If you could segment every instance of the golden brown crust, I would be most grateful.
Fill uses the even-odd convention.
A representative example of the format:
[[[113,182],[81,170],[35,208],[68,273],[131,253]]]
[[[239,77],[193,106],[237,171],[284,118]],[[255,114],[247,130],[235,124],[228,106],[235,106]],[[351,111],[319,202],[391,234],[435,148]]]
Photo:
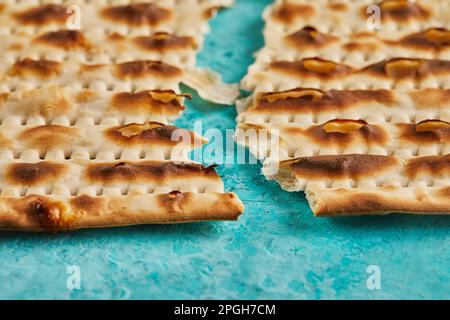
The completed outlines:
[[[174,91],[170,90],[161,91],[161,90],[144,91],[133,93],[119,93],[113,96],[111,104],[111,107],[122,112],[133,114],[143,112],[149,112],[157,114],[179,114],[186,109],[185,108],[180,101],[184,96],[176,94]],[[166,98],[162,99],[161,94]]]
[[[169,50],[184,49],[198,49],[198,45],[196,43],[194,38],[186,36],[179,36],[173,35],[163,32],[158,32],[151,36],[145,37],[137,37],[133,39],[137,46],[142,49],[152,51],[157,51],[164,52]]]
[[[82,32],[74,30],[57,30],[59,31],[48,32],[41,35],[35,39],[35,43],[45,44],[56,47],[66,50],[72,50],[78,48],[86,48],[89,46]]]
[[[60,163],[42,162],[37,163],[19,163],[13,164],[8,167],[5,175],[7,180],[9,184],[19,186],[33,186],[44,185],[48,183],[53,183],[59,179],[68,172],[68,167],[65,165]]]
[[[334,63],[334,62],[318,58],[308,58],[300,61],[288,62],[290,61],[276,61],[271,63],[270,68],[275,71],[295,76],[304,77],[316,77],[320,79],[334,79],[351,74],[353,71],[353,69],[347,65]]]
[[[425,178],[430,178],[446,176],[450,176],[450,155],[443,156],[432,156],[415,158],[408,161],[405,171],[406,176],[412,179]]]
[[[66,7],[54,4],[46,4],[40,6],[31,8],[21,12],[15,14],[15,17],[18,22],[22,24],[40,26],[51,23],[64,24],[69,17]]]
[[[284,2],[279,6],[277,7],[274,13],[274,18],[281,23],[289,24],[300,18],[307,18],[307,17],[315,14],[315,10],[313,6],[306,4],[296,4],[289,2]]]
[[[425,89],[409,92],[415,104],[420,108],[428,108],[432,106],[439,109],[443,108],[447,108],[448,104],[450,100],[450,89]]]
[[[416,80],[422,80],[427,77],[432,76],[448,75],[450,72],[450,62],[445,60],[429,59],[394,58],[395,59],[384,60],[361,69],[354,69],[350,66],[319,58],[307,58],[297,61],[274,61],[270,65],[268,70],[299,78],[316,78],[322,80],[332,80],[352,76],[361,75],[386,79],[391,79],[396,81],[405,79]]]
[[[61,74],[61,64],[57,62],[53,61],[45,60],[35,60],[26,58],[16,62],[11,68],[9,73],[14,76],[24,77],[29,74],[36,76],[42,79],[48,79]]]
[[[432,121],[425,121],[418,124],[399,124],[395,125],[400,129],[399,139],[403,141],[414,143],[418,145],[425,144],[431,144],[435,143],[450,144],[450,128],[448,123],[439,121],[444,126],[431,128],[428,130],[421,130],[420,126]]]
[[[397,58],[388,60],[387,60],[371,65],[359,71],[361,73],[365,73],[370,75],[393,79],[397,80],[405,78],[412,79],[422,79],[431,75],[446,74],[450,73],[450,61],[418,59]]]
[[[378,4],[381,9],[382,20],[385,22],[390,21],[400,22],[417,21],[423,21],[428,19],[431,15],[429,11],[419,5],[408,0],[384,0]],[[363,7],[362,14],[363,18],[367,18],[367,9]]]
[[[164,22],[171,18],[172,14],[170,10],[160,7],[155,4],[151,3],[143,3],[136,3],[125,5],[111,7],[103,9],[101,13],[103,17],[112,21],[116,23],[124,23],[131,26],[154,26],[159,25]]]
[[[80,130],[76,128],[62,126],[56,125],[45,125],[27,129],[18,135],[19,140],[24,142],[25,148],[28,149],[47,150],[51,148],[59,148],[64,149],[65,146],[70,145],[73,140],[79,139],[80,135]]]
[[[357,129],[346,132],[327,132],[325,127],[329,124],[340,122],[355,122],[341,119],[339,120],[333,120],[323,125],[314,126],[304,131],[304,135],[313,142],[321,146],[333,145],[334,146],[345,147],[355,143],[356,141],[360,145],[367,146],[376,145],[385,146],[389,140],[388,134],[382,126],[376,125],[370,125],[364,121],[358,121],[362,125]]]
[[[210,220],[237,220],[243,211],[243,206],[235,194],[230,193],[220,194],[173,193],[164,195],[151,194],[139,195],[94,197],[85,195],[69,198],[31,195],[23,198],[14,198],[0,197],[0,229],[5,230],[37,231],[46,232],[56,232],[71,231],[84,228],[94,228],[128,226],[143,224],[156,224],[181,223]]]
[[[144,183],[150,181],[156,181],[161,184],[175,177],[188,179],[199,178],[218,180],[219,178],[213,167],[204,167],[200,165],[192,163],[182,163],[151,161],[137,162],[139,163],[129,162],[125,162],[98,164],[94,164],[88,165],[85,172],[85,176],[87,180],[93,183],[101,183],[105,185],[110,185],[118,183]]]
[[[178,128],[174,126],[167,126],[163,124],[151,122],[141,124],[130,124],[112,128],[105,131],[105,134],[108,139],[116,144],[126,146],[133,146],[159,144],[174,147],[180,143],[180,141],[175,139],[176,135],[183,137],[183,139],[190,139],[187,141],[182,141],[192,147],[200,146],[206,142],[205,140],[195,135],[195,133],[187,130]]]
[[[264,93],[260,94],[253,108],[259,111],[294,112],[324,112],[343,111],[352,107],[361,105],[374,103],[388,105],[394,105],[397,100],[393,91],[385,90],[337,90],[323,91],[315,89],[300,88],[286,91],[273,93]]]
[[[344,179],[351,179],[356,180],[369,177],[376,177],[378,173],[398,166],[399,162],[395,157],[371,155],[358,155],[345,155],[321,156],[301,158],[282,162],[280,166],[290,166],[294,174],[303,178],[312,178],[317,179],[321,178]]]
[[[150,61],[136,61],[124,63],[117,65],[116,76],[121,79],[135,79],[145,77],[149,75],[164,78],[168,78],[177,77],[182,74],[182,70],[178,68],[164,63],[159,61]]]
[[[354,189],[332,189],[312,188],[306,192],[315,216],[322,217],[335,217],[348,216],[371,215],[377,214],[384,215],[395,213],[422,214],[428,214],[432,215],[447,214],[450,212],[450,204],[448,196],[444,197],[442,193],[444,189],[438,189],[435,191],[431,191],[419,188],[412,188],[408,189],[392,187],[362,190]]]
[[[410,47],[416,49],[423,49],[440,51],[450,47],[450,31],[444,28],[429,28],[427,30],[412,34],[404,37],[398,41],[398,44],[406,47]]]
[[[338,41],[338,37],[333,36],[323,33],[312,27],[308,26],[303,28],[300,30],[286,37],[287,43],[296,48],[302,49],[309,48],[320,48],[330,46],[333,42]]]

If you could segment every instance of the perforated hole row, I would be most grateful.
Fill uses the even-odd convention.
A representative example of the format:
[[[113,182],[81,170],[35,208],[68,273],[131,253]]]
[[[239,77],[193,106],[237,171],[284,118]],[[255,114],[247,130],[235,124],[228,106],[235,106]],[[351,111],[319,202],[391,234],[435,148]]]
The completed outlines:
[[[144,195],[146,194],[155,195],[162,195],[180,192],[181,193],[185,193],[206,194],[210,192],[213,193],[217,190],[209,190],[209,188],[205,186],[187,188],[154,187],[149,187],[133,185],[127,185],[129,186],[117,187],[97,187],[81,188],[75,187],[71,189],[65,189],[60,186],[56,188],[49,186],[42,188],[29,188],[25,187],[19,188],[6,188],[0,189],[0,197],[24,197],[33,195],[34,196],[64,196],[73,198],[85,195],[96,197],[115,196]]]
[[[171,150],[161,148],[149,150],[139,149],[140,148],[128,149],[116,149],[109,147],[105,147],[105,149],[93,150],[86,149],[82,150],[61,150],[55,149],[47,151],[38,151],[33,149],[5,151],[0,151],[0,160],[17,160],[25,162],[52,161],[65,162],[69,162],[77,160],[94,161],[103,161],[107,162],[112,161],[118,161],[161,160],[187,160],[188,156],[189,150],[183,150],[182,154],[178,151],[175,155]]]

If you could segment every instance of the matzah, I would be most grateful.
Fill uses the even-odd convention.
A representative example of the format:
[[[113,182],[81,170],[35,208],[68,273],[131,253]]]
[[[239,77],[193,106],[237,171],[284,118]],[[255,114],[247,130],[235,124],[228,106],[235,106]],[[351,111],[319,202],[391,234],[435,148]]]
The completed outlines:
[[[428,88],[437,88],[446,89],[450,88],[450,60],[436,60],[409,58],[395,58],[358,68],[315,57],[292,61],[279,60],[271,62],[261,69],[252,68],[249,75],[243,81],[244,89],[258,91],[279,91],[288,90],[299,87],[321,89],[325,90],[334,89],[389,89],[406,90]]]
[[[223,193],[223,184],[213,168],[206,168],[197,164],[175,163],[167,161],[116,162],[110,163],[73,161],[56,163],[44,161],[37,163],[11,162],[2,165],[2,194],[0,198],[0,228],[5,229],[15,229],[35,231],[63,231],[83,228],[117,226],[156,223],[175,223],[205,220],[234,220],[242,213],[242,206],[236,195]]]
[[[450,60],[450,31],[442,28],[430,28],[423,31],[408,34],[400,38],[391,40],[385,39],[374,33],[363,33],[340,36],[321,32],[313,27],[305,27],[293,33],[283,37],[275,37],[268,42],[265,48],[260,51],[257,56],[258,60],[256,64],[260,66],[269,61],[280,60],[298,60],[317,56],[324,59],[356,67],[363,67],[369,64],[373,64],[383,60],[397,57]]]
[[[214,166],[206,167],[189,160],[189,152],[208,142],[197,134],[170,124],[184,112],[184,100],[191,97],[181,92],[179,86],[182,81],[197,88],[201,96],[211,96],[221,102],[229,102],[235,90],[222,83],[216,75],[208,71],[194,68],[196,54],[208,29],[207,21],[218,7],[231,4],[228,0],[180,1],[25,1],[5,1],[0,7],[0,51],[5,54],[0,66],[0,218],[0,229],[34,231],[67,231],[84,228],[109,227],[148,224],[180,223],[209,220],[236,220],[243,211],[243,205],[235,194],[225,192],[223,183]],[[67,30],[67,8],[78,5],[82,14],[80,30]]]
[[[242,87],[254,93],[248,98],[238,102],[238,125],[236,135],[237,142],[248,147],[253,154],[263,162],[263,172],[268,179],[275,180],[288,192],[304,191],[316,216],[332,216],[401,213],[449,214],[450,210],[449,194],[450,152],[450,44],[449,39],[450,5],[449,1],[416,1],[394,0],[373,3],[369,1],[331,1],[279,0],[266,10],[265,47],[257,53],[256,61],[242,82]],[[368,29],[366,9],[375,3],[381,10],[382,30]]]
[[[348,35],[369,32],[374,32],[379,36],[385,39],[397,39],[408,34],[421,31],[435,27],[450,28],[450,21],[448,17],[450,13],[450,3],[446,0],[383,0],[358,0],[354,1],[348,0],[276,0],[274,4],[268,7],[264,14],[266,23],[265,34],[266,40],[270,43],[271,39],[280,38],[298,31],[304,27],[311,26],[324,33],[330,33],[336,35]],[[371,17],[375,13],[374,6],[380,8],[380,28],[379,30]]]
[[[182,69],[185,77],[179,80],[199,92],[201,97],[216,103],[232,104],[239,94],[237,86],[224,84],[218,75],[211,71],[195,68],[196,55],[202,46],[204,34],[209,31],[208,21],[219,8],[232,5],[232,0],[218,0],[202,1],[198,0],[176,1],[89,1],[85,0],[69,1],[37,1],[17,0],[4,2],[0,7],[0,50],[3,54],[0,70],[6,70],[14,64],[24,61],[39,61],[70,65],[78,64],[91,65],[115,65],[145,61],[161,62]]]

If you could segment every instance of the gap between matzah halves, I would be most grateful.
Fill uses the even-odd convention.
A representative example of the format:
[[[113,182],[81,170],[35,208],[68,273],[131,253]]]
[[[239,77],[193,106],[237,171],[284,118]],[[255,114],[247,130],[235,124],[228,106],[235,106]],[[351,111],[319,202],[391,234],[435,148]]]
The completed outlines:
[[[183,115],[185,95],[180,92],[179,85],[182,81],[198,90],[201,96],[220,103],[230,103],[237,95],[235,87],[223,84],[215,73],[194,68],[196,53],[201,47],[208,20],[218,7],[231,4],[226,0],[213,1],[57,1],[41,1],[39,5],[32,1],[7,1],[0,6],[0,49],[4,57],[0,66],[0,163],[1,169],[0,229],[34,231],[65,231],[83,228],[110,227],[143,224],[179,223],[209,220],[235,220],[243,213],[243,205],[235,194],[225,192],[223,183],[213,167],[205,167],[189,160],[188,153],[208,142],[193,132],[174,127],[169,123]],[[74,30],[67,29],[68,7],[78,5],[81,13],[81,28]]]
[[[242,82],[242,88],[253,92],[252,96],[238,103],[238,124],[236,136],[238,143],[245,145],[264,163],[263,171],[267,178],[276,180],[286,191],[305,191],[315,216],[333,216],[400,213],[421,214],[450,214],[450,2],[442,0],[424,1],[334,1],[281,0],[268,7],[264,14],[266,25],[264,33],[266,45],[256,56],[256,62]],[[367,8],[375,4],[381,11],[381,30],[369,31]]]

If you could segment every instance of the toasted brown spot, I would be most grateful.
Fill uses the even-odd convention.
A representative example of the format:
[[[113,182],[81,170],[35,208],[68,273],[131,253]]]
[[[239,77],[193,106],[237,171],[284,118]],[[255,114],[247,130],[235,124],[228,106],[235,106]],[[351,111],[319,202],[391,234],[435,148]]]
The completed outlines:
[[[427,10],[423,8],[419,5],[408,0],[385,0],[380,3],[381,12],[382,20],[385,21],[391,20],[396,22],[400,22],[402,23],[410,21],[421,21],[425,20],[429,18],[431,14]],[[364,15],[367,16],[366,9],[364,7]]]
[[[416,125],[416,131],[419,132],[427,132],[439,130],[445,130],[450,129],[450,123],[444,121],[438,120],[425,120]]]
[[[104,205],[104,201],[105,200],[100,197],[93,197],[86,195],[80,195],[82,196],[75,197],[71,199],[70,204],[72,208],[75,213],[88,213],[92,214],[95,213],[100,212],[100,210],[103,206]]]
[[[345,90],[342,91],[338,90],[322,91],[314,89],[295,89],[293,90],[275,93],[266,93],[261,95],[255,109],[261,111],[275,111],[279,112],[284,111],[288,112],[309,113],[332,112],[338,113],[347,109],[365,104],[380,104],[390,106],[396,103],[395,95],[392,91],[386,90],[357,90],[353,91]]]
[[[105,132],[106,136],[113,141],[127,146],[134,145],[140,145],[144,144],[149,145],[155,144],[162,145],[175,146],[180,143],[184,143],[190,145],[194,145],[198,142],[193,132],[175,127],[176,126],[168,126],[153,122],[149,122],[142,124],[131,124],[114,128],[111,129]],[[182,135],[183,141],[175,140],[175,134]],[[188,138],[188,142],[183,140]]]
[[[71,145],[75,139],[79,138],[79,129],[74,128],[55,125],[45,125],[43,126],[35,127],[24,131],[19,135],[19,139],[25,142],[25,145],[30,149],[47,150],[57,148],[65,147]]]
[[[437,156],[421,157],[410,160],[407,165],[405,170],[405,174],[410,178],[415,179],[421,177],[430,178],[434,177],[438,177],[450,174],[450,155],[446,155],[444,156]]]
[[[197,49],[198,47],[195,42],[194,38],[185,36],[186,37],[182,37],[178,36],[169,34],[164,32],[160,32],[148,37],[138,37],[133,40],[140,48],[151,51],[159,51],[163,52],[171,50],[190,49]]]
[[[385,214],[394,212],[417,213],[429,213],[434,214],[448,211],[448,205],[442,202],[432,202],[428,196],[418,189],[415,200],[387,197],[385,195],[373,192],[359,192],[354,190],[344,189],[337,189],[337,199],[332,199],[332,201],[319,201],[314,208],[316,216],[328,217],[329,216],[348,216],[366,214],[372,214],[380,213]],[[383,187],[380,192],[390,191]]]
[[[300,49],[303,48],[322,48],[331,45],[333,42],[338,41],[338,38],[330,35],[325,34],[320,32],[316,29],[312,27],[305,27],[299,31],[287,36],[286,41],[291,45]]]
[[[11,147],[12,143],[12,141],[11,141],[1,133],[0,134],[0,149],[6,149]]]
[[[171,214],[185,212],[188,207],[192,204],[194,200],[193,198],[193,194],[189,193],[183,193],[175,191],[168,194],[158,195],[158,202],[160,206],[166,208]]]
[[[4,3],[0,4],[0,13],[2,13],[6,8],[6,4],[2,4]]]
[[[159,61],[134,61],[117,65],[116,75],[121,79],[142,78],[151,75],[156,77],[171,78],[179,76],[182,74],[182,70],[178,68],[164,63]]]
[[[221,6],[217,6],[217,5],[215,6],[211,6],[211,7],[204,10],[203,12],[203,16],[205,19],[206,20],[212,19],[216,14],[218,10],[219,10],[223,7]]]
[[[40,162],[34,164],[28,163],[24,163],[12,164],[8,169],[6,173],[6,178],[8,182],[14,185],[30,186],[34,186],[41,185],[47,183],[51,183],[58,180],[62,175],[66,173],[67,168],[64,164],[60,164],[47,162]]]
[[[450,103],[450,89],[443,90],[441,89],[421,89],[423,90],[411,91],[410,95],[418,108],[438,108],[440,109],[449,107]]]
[[[294,76],[303,77],[316,77],[325,80],[333,79],[344,76],[352,72],[353,70],[352,68],[343,64],[338,64],[331,61],[325,60],[318,58],[310,58],[299,61],[292,62],[284,61],[278,61],[271,63],[270,68],[275,71],[287,74]]]
[[[369,66],[360,72],[366,72],[374,75],[396,79],[412,78],[421,79],[431,75],[446,74],[450,73],[450,61],[438,60],[415,59],[397,58],[396,59],[386,60]]]
[[[274,11],[274,18],[280,22],[285,24],[289,24],[293,23],[296,19],[306,19],[315,15],[316,13],[314,7],[310,5],[306,4],[296,4],[288,2],[284,2]]]
[[[450,143],[450,126],[447,122],[439,121],[435,123],[432,121],[425,121],[418,124],[412,123],[401,123],[396,125],[400,131],[400,139],[420,145],[421,144],[444,143]],[[440,127],[439,124],[443,124]]]
[[[47,119],[52,119],[57,116],[66,115],[75,107],[73,101],[72,103],[70,95],[64,87],[52,86],[50,88],[29,90],[22,92],[20,96],[13,98],[9,101],[20,104],[20,107],[13,111],[16,114],[31,116],[41,116]]]
[[[429,129],[423,128],[421,129],[425,123],[421,124],[396,124],[400,131],[400,139],[406,141],[418,144],[449,143],[450,143],[450,127],[430,127]]]
[[[15,14],[15,17],[20,23],[30,25],[37,25],[41,26],[47,24],[53,23],[62,24],[66,22],[70,15],[67,12],[66,7],[54,4],[46,4],[38,7],[32,8],[22,12]]]
[[[450,46],[450,31],[446,29],[440,28],[432,28],[425,31],[417,33],[412,34],[405,37],[397,42],[402,45],[407,47],[411,47],[417,49],[433,49],[437,51],[441,50],[446,49]]]
[[[387,204],[385,199],[381,195],[373,193],[361,193],[359,194],[349,194],[348,197],[343,200],[336,203],[321,202],[319,206],[316,208],[315,213],[318,216],[324,216],[322,217],[330,216],[343,215],[360,214],[369,212],[373,214],[377,212],[386,212],[389,208],[391,204]],[[346,192],[348,191],[342,188],[341,192]]]
[[[335,145],[341,147],[345,147],[350,145],[353,143],[362,143],[365,145],[384,145],[388,140],[388,135],[382,127],[377,125],[369,125],[363,121],[343,120],[334,120],[319,126],[314,126],[306,130],[304,134],[320,145]]]
[[[379,47],[376,43],[366,42],[349,42],[343,45],[343,49],[349,52],[371,53],[377,50]]]
[[[42,60],[34,60],[27,58],[18,61],[10,68],[10,74],[13,76],[18,76],[22,77],[29,74],[40,77],[40,78],[47,79],[51,78],[54,76],[61,74],[61,67],[60,63],[54,61]]]
[[[345,3],[338,3],[332,2],[334,3],[328,3],[328,7],[332,10],[337,11],[345,11],[349,8],[348,7]]]
[[[350,179],[357,180],[366,177],[374,177],[382,171],[388,170],[398,165],[398,161],[396,158],[392,157],[373,155],[339,155],[337,156],[320,156],[296,159],[283,162],[282,166],[290,165],[296,176],[303,178],[319,179],[320,178]]]
[[[161,182],[176,178],[190,178],[201,177],[213,179],[217,179],[218,175],[213,168],[206,168],[200,165],[191,163],[185,164],[176,164],[172,162],[147,161],[138,163],[124,162],[113,164],[94,164],[89,166],[86,170],[86,177],[93,182],[100,182],[104,184],[119,183],[143,183],[156,180]]]
[[[367,122],[363,120],[355,120],[339,119],[335,119],[337,120],[333,120],[329,121],[322,126],[323,130],[327,133],[343,133],[345,134],[350,133],[361,130],[362,129],[367,126],[369,126]]]
[[[171,11],[167,9],[160,7],[155,4],[151,3],[134,3],[127,5],[119,6],[107,8],[102,11],[102,15],[106,18],[117,23],[125,23],[131,26],[156,26],[170,19],[172,15]]]
[[[59,30],[61,31],[50,32],[43,34],[34,40],[38,43],[42,43],[67,50],[71,50],[79,48],[84,48],[88,46],[86,40],[84,36],[81,32],[73,30]]]
[[[52,201],[46,198],[42,197],[36,197],[36,199],[30,202],[28,206],[28,210],[27,214],[31,216],[36,218],[39,222],[40,226],[45,230],[52,231],[59,231],[69,229],[73,222],[75,216],[69,216],[65,207],[63,203],[59,202]]]
[[[439,190],[438,189],[437,195],[440,197],[446,198],[450,198],[450,187],[446,187],[444,188],[443,188]]]
[[[170,115],[175,115],[181,113],[185,108],[180,101],[183,96],[178,95],[172,91],[141,91],[143,92],[131,93],[119,93],[114,96],[111,103],[113,108],[119,110],[125,114],[128,113],[134,114],[141,113],[149,113],[161,115],[167,114]],[[162,95],[166,98],[162,99],[161,95]]]

